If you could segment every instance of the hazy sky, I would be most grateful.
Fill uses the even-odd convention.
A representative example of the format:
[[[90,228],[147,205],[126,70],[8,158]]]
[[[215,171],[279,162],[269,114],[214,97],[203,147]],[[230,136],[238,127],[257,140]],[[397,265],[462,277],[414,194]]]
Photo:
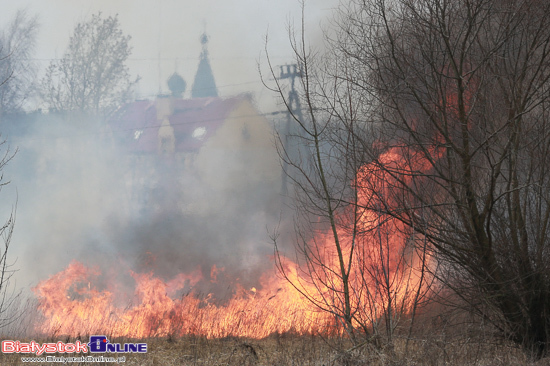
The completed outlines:
[[[287,28],[289,22],[300,22],[301,8],[298,0],[138,0],[24,0],[16,1],[0,0],[2,11],[0,15],[0,21],[3,26],[13,17],[17,9],[25,8],[32,15],[38,15],[40,26],[35,56],[42,72],[52,59],[62,57],[75,25],[99,11],[106,15],[118,14],[122,30],[132,36],[133,52],[128,63],[133,75],[140,75],[142,79],[137,90],[139,98],[152,98],[159,92],[159,63],[160,67],[160,87],[162,92],[167,92],[166,79],[175,71],[181,74],[187,82],[189,92],[197,66],[201,47],[199,38],[205,28],[210,38],[209,51],[213,71],[221,96],[228,96],[243,92],[253,91],[260,105],[269,106],[272,95],[261,87],[257,69],[257,63],[264,49],[265,37],[268,33],[268,48],[275,64],[290,63],[292,54],[289,46]],[[338,0],[311,0],[306,3],[305,13],[307,30],[311,33],[310,42],[317,43],[321,38],[320,23],[327,23],[332,10],[338,4]]]

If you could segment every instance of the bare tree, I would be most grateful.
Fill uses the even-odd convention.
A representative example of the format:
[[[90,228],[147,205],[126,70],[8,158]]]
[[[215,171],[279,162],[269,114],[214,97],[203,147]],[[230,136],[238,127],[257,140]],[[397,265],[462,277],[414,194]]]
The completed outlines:
[[[32,94],[35,85],[36,71],[35,65],[31,60],[31,56],[34,49],[38,23],[36,17],[31,17],[24,11],[18,11],[12,21],[2,32],[0,38],[0,78],[3,82],[0,86],[0,110],[4,113],[12,113],[21,111],[25,103]]]
[[[355,324],[375,324],[375,318],[357,321],[368,301],[354,308],[357,295],[378,291],[385,294],[386,328],[391,331],[391,286],[401,283],[397,266],[407,262],[406,250],[398,251],[384,236],[399,234],[404,249],[409,244],[416,252],[418,279],[426,280],[427,271],[462,300],[454,305],[466,305],[501,333],[538,359],[548,354],[550,329],[550,136],[548,127],[550,62],[550,3],[536,0],[473,0],[458,2],[443,0],[352,0],[338,13],[336,35],[329,39],[330,56],[308,54],[304,39],[293,43],[302,70],[303,104],[307,110],[304,120],[295,118],[312,161],[304,166],[305,156],[289,156],[284,145],[280,148],[299,193],[296,209],[323,219],[299,221],[297,243],[306,268],[304,276],[318,293],[304,292],[305,285],[296,285],[311,301],[340,318],[351,334]],[[329,239],[318,245],[318,235],[302,235],[317,230],[318,222],[326,222],[330,230]],[[283,98],[283,86],[275,86]],[[356,264],[359,276],[352,276]],[[354,285],[352,278],[362,279]],[[420,298],[425,293],[417,288]]]
[[[296,254],[291,261],[281,253],[278,237],[274,234],[277,264],[281,273],[307,299],[317,308],[334,316],[337,323],[356,346],[367,343],[379,347],[391,345],[395,332],[408,321],[412,327],[415,312],[425,299],[431,285],[427,270],[426,246],[414,237],[414,231],[387,215],[379,206],[385,202],[361,186],[365,178],[381,183],[368,164],[370,158],[362,148],[362,144],[369,140],[373,125],[366,122],[365,117],[370,113],[368,106],[357,108],[355,104],[366,99],[354,82],[348,60],[335,54],[321,58],[306,47],[302,23],[301,38],[295,39],[291,31],[292,44],[301,72],[299,82],[301,90],[300,98],[305,112],[293,110],[284,87],[279,81],[270,64],[275,85],[272,89],[277,92],[290,113],[295,125],[293,136],[278,136],[278,151],[286,174],[293,185],[291,192],[292,206],[296,215],[294,226]]]
[[[3,29],[0,35],[0,114],[18,113],[22,111],[28,98],[32,96],[35,84],[36,70],[35,65],[31,59],[35,44],[36,34],[38,30],[38,22],[36,17],[30,17],[26,11],[20,9],[7,27]],[[19,320],[22,313],[18,307],[21,293],[12,281],[15,272],[14,263],[8,257],[15,225],[16,206],[13,206],[7,220],[0,225],[0,328],[3,328]],[[2,140],[0,145],[4,150],[0,158],[0,191],[8,184],[4,177],[3,173],[7,165],[17,152],[11,151],[6,141]]]
[[[14,267],[14,263],[8,258],[8,254],[12,240],[15,224],[16,207],[13,207],[8,218],[4,223],[0,225],[0,239],[2,243],[0,247],[0,328],[5,327],[15,322],[20,318],[22,314],[21,310],[16,308],[19,303],[21,292],[15,286],[12,280],[13,275],[16,271]],[[0,160],[0,171],[3,171],[15,154],[7,148]],[[3,178],[3,176],[0,176],[0,188],[8,184]],[[0,146],[5,145],[3,141]]]
[[[378,198],[364,208],[379,210],[428,240],[442,271],[435,275],[466,303],[504,335],[538,358],[547,355],[550,332],[550,212],[549,197],[550,139],[548,124],[550,57],[550,3],[533,0],[502,1],[484,0],[457,2],[441,0],[403,0],[388,2],[381,0],[353,1],[341,14],[339,36],[332,45],[349,64],[350,75],[339,72],[336,76],[354,84],[370,103],[372,110],[368,118],[379,126],[380,143],[373,145],[366,139],[362,146],[385,188],[366,179],[357,184]]]
[[[52,62],[47,70],[42,83],[42,92],[44,100],[51,110],[58,111],[76,111],[104,117],[110,114],[130,97],[132,88],[139,79],[132,80],[126,62],[131,53],[130,41],[131,37],[124,34],[120,27],[117,16],[102,17],[101,12],[92,16],[90,20],[80,23],[76,26],[65,55],[61,60]]]

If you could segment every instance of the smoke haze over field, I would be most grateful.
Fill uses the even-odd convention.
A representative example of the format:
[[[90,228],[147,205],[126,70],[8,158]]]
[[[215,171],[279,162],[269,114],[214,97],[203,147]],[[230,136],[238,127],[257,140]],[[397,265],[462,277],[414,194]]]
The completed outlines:
[[[249,185],[223,179],[217,192],[208,191],[190,174],[169,188],[161,186],[145,206],[136,203],[128,189],[128,172],[132,170],[131,161],[103,134],[93,128],[97,122],[49,115],[47,123],[11,121],[8,129],[0,131],[12,147],[19,150],[4,174],[12,183],[2,191],[3,218],[18,196],[17,220],[10,255],[16,262],[18,286],[28,288],[64,268],[73,260],[80,260],[90,265],[97,265],[107,273],[118,267],[153,272],[167,279],[181,272],[201,271],[207,279],[214,264],[227,277],[238,278],[243,285],[254,286],[273,251],[266,229],[277,225],[280,213],[280,181],[271,179]],[[15,3],[3,1],[0,24],[7,24],[19,8],[25,8],[29,15],[38,15],[39,29],[33,60],[40,80],[50,62],[63,57],[74,25],[99,12],[106,16],[118,14],[122,31],[131,37],[132,54],[127,62],[131,75],[142,77],[136,88],[135,98],[152,100],[159,94],[167,93],[166,79],[176,71],[184,77],[188,87],[183,97],[188,99],[201,52],[200,36],[205,30],[209,37],[208,49],[210,62],[220,96],[225,98],[242,93],[252,93],[254,102],[262,113],[280,109],[274,95],[262,86],[256,62],[266,69],[264,51],[266,34],[270,56],[274,65],[293,63],[293,58],[288,39],[287,25],[294,19],[299,23],[301,9],[298,1],[247,0],[224,2],[211,0],[201,2],[168,0],[158,1],[106,1],[28,0]],[[306,4],[305,17],[313,41],[321,39],[319,23],[328,17],[336,1],[324,0]],[[36,96],[27,101],[26,109],[31,112],[43,106]],[[150,186],[160,185],[152,180]]]
[[[228,175],[221,171],[213,173],[221,179],[215,189],[196,176],[195,170],[170,172],[176,165],[166,161],[164,156],[151,155],[149,163],[141,165],[120,146],[80,124],[68,128],[66,121],[52,115],[46,122],[28,124],[24,136],[8,140],[20,149],[4,172],[13,182],[3,192],[4,209],[2,217],[8,217],[9,200],[17,190],[18,199],[16,230],[12,243],[11,257],[17,257],[18,285],[27,288],[61,270],[74,260],[99,268],[103,274],[129,276],[129,271],[149,272],[168,280],[180,273],[199,272],[208,282],[213,265],[222,271],[220,277],[227,276],[249,286],[257,286],[258,275],[270,264],[268,258],[272,251],[266,228],[276,225],[280,209],[280,179],[265,179],[245,185],[241,180],[227,179]],[[243,180],[253,180],[256,173],[252,168],[249,172],[240,170],[235,161],[227,160],[225,169],[238,171]],[[135,173],[149,175],[149,180],[131,188],[139,180],[131,177]]]

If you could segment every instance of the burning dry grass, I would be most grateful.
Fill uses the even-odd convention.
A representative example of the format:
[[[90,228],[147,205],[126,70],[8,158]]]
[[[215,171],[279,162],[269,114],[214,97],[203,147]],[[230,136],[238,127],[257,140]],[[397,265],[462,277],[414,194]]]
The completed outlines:
[[[434,309],[418,316],[416,330],[408,342],[399,335],[408,334],[408,327],[404,324],[396,329],[391,348],[383,338],[384,334],[378,333],[380,341],[353,346],[327,319],[326,315],[302,306],[304,302],[289,284],[274,276],[265,278],[261,289],[247,290],[243,288],[225,303],[219,304],[189,294],[178,298],[169,297],[171,282],[166,283],[150,274],[133,274],[137,287],[135,304],[126,308],[115,307],[110,300],[114,292],[96,289],[90,276],[90,270],[79,264],[72,264],[68,269],[36,286],[40,298],[26,305],[25,317],[20,318],[13,330],[4,329],[4,333],[24,342],[33,339],[38,342],[74,342],[77,338],[86,343],[90,334],[105,334],[112,343],[148,343],[148,354],[125,354],[125,365],[202,365],[206,366],[227,365],[293,365],[338,366],[381,365],[449,366],[470,365],[487,366],[510,365],[529,366],[550,365],[550,359],[536,364],[530,362],[525,354],[505,342],[496,340],[489,329],[465,314],[447,314],[441,309]],[[0,354],[0,365],[22,365],[21,354]],[[190,280],[186,277],[181,283],[188,284]],[[90,362],[70,364],[94,365]],[[310,334],[325,334],[324,338]]]
[[[454,319],[450,314],[442,316],[450,322],[436,321],[442,317],[426,314],[418,319],[417,330],[407,344],[406,339],[398,336],[404,332],[399,332],[393,342],[393,346],[376,346],[367,343],[354,347],[346,337],[324,337],[292,332],[281,333],[275,332],[266,337],[250,338],[232,336],[226,337],[209,337],[205,335],[190,334],[179,337],[177,331],[168,336],[134,338],[127,336],[119,337],[111,332],[104,333],[112,343],[148,343],[148,350],[146,354],[125,354],[126,359],[123,365],[210,366],[251,365],[258,366],[262,365],[284,366],[288,365],[327,366],[391,365],[400,366],[460,366],[464,365],[491,366],[509,365],[528,366],[550,365],[550,359],[542,360],[537,363],[531,362],[523,352],[509,343],[496,339],[490,329],[481,328],[479,323],[465,318]],[[68,336],[61,332],[41,333],[48,335],[36,336],[35,324],[43,315],[36,311],[36,303],[26,303],[26,314],[32,313],[30,309],[37,313],[30,317],[22,317],[10,327],[4,329],[4,338],[26,342],[34,340],[40,343],[61,341],[67,343],[73,342],[79,339],[83,342],[88,342],[88,335],[82,332],[80,336]],[[22,354],[0,354],[0,365],[29,365],[21,361]],[[246,333],[246,328],[252,325],[248,322],[233,325],[237,333]],[[73,365],[97,365],[89,363],[69,363]],[[450,326],[450,323],[462,325]]]
[[[136,282],[135,297],[136,301],[133,305],[123,307],[115,305],[113,299],[116,290],[97,290],[93,282],[93,271],[77,262],[73,262],[67,269],[40,283],[35,290],[39,297],[39,309],[42,315],[36,328],[38,334],[78,336],[82,334],[106,334],[112,337],[127,337],[143,339],[153,337],[197,335],[209,338],[221,338],[231,336],[261,339],[273,333],[295,332],[299,334],[309,334],[327,329],[333,322],[329,315],[319,311],[299,295],[289,283],[275,276],[264,276],[261,291],[254,288],[248,290],[239,285],[231,298],[223,304],[217,303],[210,298],[210,294],[203,298],[194,294],[188,294],[177,297],[170,297],[171,288],[181,289],[189,283],[188,275],[177,281],[165,282],[151,274],[132,274]]]
[[[532,364],[520,350],[504,345],[497,345],[477,339],[460,338],[450,341],[438,338],[409,341],[408,352],[405,353],[405,341],[397,340],[392,348],[376,349],[367,345],[353,348],[346,339],[329,339],[313,336],[300,336],[288,334],[275,334],[261,340],[236,338],[209,339],[205,337],[189,336],[176,339],[172,338],[153,338],[145,340],[148,344],[148,354],[126,354],[126,360],[123,364],[129,366],[133,365],[148,366],[156,365],[177,366],[197,365],[212,366],[246,365],[253,366],[267,365],[280,366],[292,365],[317,366],[401,365],[420,366],[460,366],[464,365],[495,366],[505,365],[534,366],[550,365],[550,360],[544,360]],[[25,365],[21,360],[21,355],[0,354],[0,365]],[[121,343],[137,341],[121,338],[112,341]],[[96,365],[96,363],[71,363],[71,365]],[[46,339],[42,342],[58,341],[60,339]],[[74,341],[69,338],[62,341]]]

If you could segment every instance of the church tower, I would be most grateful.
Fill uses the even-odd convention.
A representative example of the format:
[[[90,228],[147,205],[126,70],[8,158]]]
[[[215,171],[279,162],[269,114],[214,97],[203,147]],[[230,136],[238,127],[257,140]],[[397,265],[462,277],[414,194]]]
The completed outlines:
[[[197,72],[195,76],[191,92],[191,98],[217,97],[218,93],[214,78],[208,57],[208,50],[207,48],[208,38],[205,32],[201,37],[202,51],[200,56],[200,60]]]

